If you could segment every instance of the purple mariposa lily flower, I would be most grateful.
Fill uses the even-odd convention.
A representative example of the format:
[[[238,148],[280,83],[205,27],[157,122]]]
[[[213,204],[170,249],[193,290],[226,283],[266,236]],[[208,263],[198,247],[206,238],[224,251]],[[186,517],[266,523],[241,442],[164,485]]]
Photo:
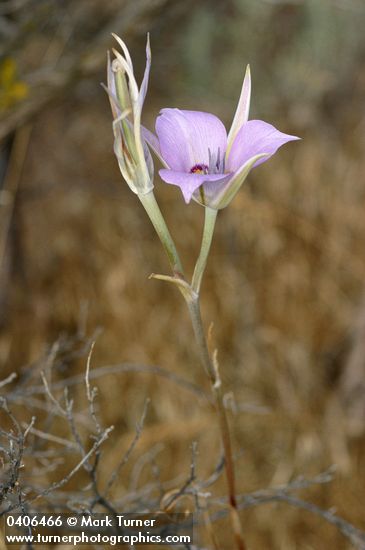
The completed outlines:
[[[279,132],[274,126],[260,120],[248,120],[251,91],[250,69],[248,65],[246,72],[236,113],[228,136],[223,123],[215,116],[205,112],[191,111],[167,108],[161,111],[156,122],[156,136],[144,128],[144,137],[165,167],[158,172],[164,182],[180,187],[187,204],[192,198],[201,204],[216,209],[224,208],[233,198],[241,186],[251,169],[266,161],[284,144],[300,138]]]

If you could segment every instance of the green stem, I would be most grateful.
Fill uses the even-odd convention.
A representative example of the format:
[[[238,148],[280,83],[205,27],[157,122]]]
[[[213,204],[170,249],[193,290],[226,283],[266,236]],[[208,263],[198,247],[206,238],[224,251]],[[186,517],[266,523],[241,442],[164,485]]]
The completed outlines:
[[[225,468],[232,523],[236,544],[238,550],[245,550],[245,544],[242,535],[237,506],[235,483],[235,476],[230,431],[223,398],[223,394],[218,369],[211,359],[209,352],[202,321],[199,299],[199,294],[192,292],[190,299],[186,299],[197,345],[203,366],[209,377],[214,398],[219,421],[219,426],[223,445],[225,462]]]
[[[201,361],[212,385],[214,385],[216,381],[216,374],[210,356],[204,331],[200,307],[199,295],[192,293],[190,299],[186,300],[188,307],[193,329]]]
[[[176,274],[183,275],[183,268],[175,245],[159,207],[152,190],[150,192],[144,195],[140,194],[138,196],[150,219],[167,254],[172,270]]]
[[[210,356],[201,316],[199,297],[200,288],[212,241],[217,214],[217,210],[206,207],[204,227],[201,248],[196,264],[191,285],[186,282],[184,278],[182,265],[175,246],[152,191],[145,195],[138,195],[166,251],[175,277],[171,277],[160,275],[153,275],[154,277],[177,284],[186,301],[189,311],[194,333],[202,364],[209,378],[215,403],[224,452],[225,467],[232,526],[237,550],[245,550],[246,547],[242,535],[236,499],[234,464],[233,462],[231,439],[228,421],[224,404],[222,388],[217,365]]]
[[[205,217],[203,234],[200,253],[195,266],[192,282],[192,287],[195,292],[199,293],[203,275],[204,273],[211,245],[218,211],[209,207],[205,207]]]

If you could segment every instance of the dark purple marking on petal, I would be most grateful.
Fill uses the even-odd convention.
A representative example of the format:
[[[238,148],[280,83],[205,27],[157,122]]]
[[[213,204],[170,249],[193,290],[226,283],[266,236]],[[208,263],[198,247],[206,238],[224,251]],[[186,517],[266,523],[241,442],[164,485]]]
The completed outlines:
[[[203,164],[196,164],[190,169],[190,173],[195,174],[208,174],[209,172],[209,168],[207,165]]]

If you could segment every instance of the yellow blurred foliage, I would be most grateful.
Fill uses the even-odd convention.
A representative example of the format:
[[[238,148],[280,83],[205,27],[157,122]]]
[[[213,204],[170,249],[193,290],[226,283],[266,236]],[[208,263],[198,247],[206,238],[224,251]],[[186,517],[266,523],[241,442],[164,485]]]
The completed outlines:
[[[5,110],[9,108],[19,101],[23,100],[28,95],[29,91],[27,84],[17,78],[17,73],[16,62],[11,58],[5,58],[0,64],[0,111]]]

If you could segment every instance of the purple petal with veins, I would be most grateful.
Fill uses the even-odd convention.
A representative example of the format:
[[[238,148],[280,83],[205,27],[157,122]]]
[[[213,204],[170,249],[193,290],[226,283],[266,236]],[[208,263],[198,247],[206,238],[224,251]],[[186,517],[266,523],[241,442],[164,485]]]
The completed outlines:
[[[203,184],[209,182],[214,182],[218,183],[227,179],[221,174],[204,174],[180,172],[166,169],[159,170],[160,178],[167,183],[180,187],[186,203],[189,203],[194,192]]]
[[[199,164],[209,165],[210,156],[209,151],[216,153],[219,148],[223,155],[227,145],[227,134],[224,126],[218,118],[211,114],[203,112],[187,111],[181,111],[178,109],[163,109],[157,119],[156,124],[156,132],[159,140],[161,153],[168,166],[173,170],[190,173],[191,169],[195,166]]]
[[[157,137],[144,129],[144,137],[160,158],[166,168],[158,171],[164,182],[180,187],[186,202],[190,202],[192,197],[199,202],[213,208],[225,207],[237,191],[251,169],[270,158],[283,144],[300,138],[282,133],[268,123],[258,120],[245,122],[235,135],[231,148],[227,157],[227,132],[222,122],[214,115],[204,112],[188,111],[176,109],[163,109],[157,119],[156,124]],[[247,104],[249,96],[248,74],[244,98]],[[240,119],[245,120],[246,110]]]
[[[252,120],[244,124],[235,137],[232,147],[227,160],[227,168],[231,171],[236,171],[242,166],[251,158],[259,154],[268,153],[268,156],[257,161],[254,166],[255,167],[269,159],[281,146],[290,141],[300,139],[295,136],[288,135],[279,131],[273,126],[261,120]]]

